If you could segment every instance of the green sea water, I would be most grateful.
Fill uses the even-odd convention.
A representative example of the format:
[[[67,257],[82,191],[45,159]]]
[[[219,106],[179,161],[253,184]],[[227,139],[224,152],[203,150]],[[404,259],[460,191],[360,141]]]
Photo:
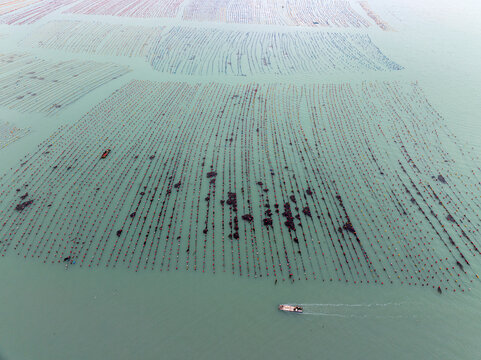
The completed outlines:
[[[354,285],[317,282],[313,280],[274,284],[274,280],[242,278],[223,273],[175,272],[162,273],[146,271],[138,273],[124,269],[63,267],[25,260],[11,252],[0,259],[0,359],[341,359],[481,359],[481,285],[477,282],[467,283],[465,293],[438,293],[427,288],[395,284],[383,285]],[[481,153],[479,114],[481,74],[479,68],[481,27],[478,22],[481,6],[475,0],[456,3],[445,1],[390,1],[370,1],[370,5],[398,31],[387,33],[373,27],[365,30],[385,55],[406,68],[400,72],[356,74],[348,73],[317,76],[302,74],[293,76],[215,77],[168,75],[154,71],[144,59],[73,54],[22,46],[21,41],[43,24],[56,19],[86,20],[84,16],[53,13],[33,25],[19,26],[0,25],[0,52],[26,52],[49,59],[84,59],[113,62],[130,66],[133,71],[94,90],[54,116],[49,117],[34,113],[22,113],[0,106],[0,122],[7,121],[19,127],[32,129],[27,136],[0,150],[0,169],[2,174],[17,166],[23,156],[34,151],[39,143],[49,136],[61,125],[73,124],[95,105],[132,79],[166,81],[247,83],[253,81],[297,84],[343,82],[369,80],[418,80],[432,104],[442,115],[448,127],[465,146],[477,154]],[[146,20],[95,16],[95,20],[112,23],[173,26],[183,22],[179,19]],[[277,311],[279,303],[303,304],[306,313],[298,316]],[[216,24],[224,29],[286,30],[278,26]],[[467,175],[472,164],[460,162],[459,171]],[[480,273],[480,265],[473,263],[474,271]],[[213,26],[208,23],[197,23],[199,27]]]

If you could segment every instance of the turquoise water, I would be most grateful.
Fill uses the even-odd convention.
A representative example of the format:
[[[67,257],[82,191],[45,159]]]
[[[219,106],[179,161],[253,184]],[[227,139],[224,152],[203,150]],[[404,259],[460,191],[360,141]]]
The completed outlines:
[[[120,78],[102,80],[98,87],[86,90],[96,65],[70,81],[75,91],[41,84],[33,79],[26,88],[48,89],[63,108],[43,111],[36,101],[9,100],[0,107],[0,129],[26,129],[0,149],[1,174],[0,219],[8,225],[2,229],[0,355],[4,359],[227,359],[292,359],[386,359],[477,359],[480,351],[479,260],[474,248],[479,242],[477,167],[473,166],[480,153],[478,114],[480,73],[477,68],[480,51],[479,3],[373,1],[368,4],[397,31],[385,33],[371,22],[370,28],[338,28],[186,21],[181,18],[143,19],[53,12],[31,25],[0,25],[1,53],[28,53],[50,65],[35,64],[34,71],[49,70],[55,62],[66,60],[109,63],[102,74],[120,66],[128,68]],[[167,46],[160,40],[152,51],[134,57],[116,56],[107,45],[94,52],[81,46],[76,51],[41,47],[36,39],[50,36],[40,31],[46,24],[59,20],[148,27],[167,37],[172,27],[185,26],[228,32],[281,33],[307,38],[306,33],[335,31],[347,36],[367,35],[385,58],[377,58],[376,66],[387,67],[386,58],[403,69],[373,71],[347,55],[332,55],[331,66],[317,67],[307,51],[286,63],[272,58],[273,67],[249,66],[250,56],[277,52],[258,48],[267,40],[242,47],[247,55],[230,71],[188,70],[162,71],[162,63],[149,62]],[[377,271],[361,274],[369,268],[355,242],[345,245],[362,259],[349,262],[354,272],[340,272],[334,244],[329,245],[327,232],[336,233],[338,226],[322,225],[302,217],[311,232],[300,254],[282,223],[268,230],[261,226],[260,209],[252,208],[257,244],[283,240],[290,256],[271,261],[269,253],[251,256],[252,245],[242,237],[250,228],[241,221],[240,266],[231,259],[228,218],[218,203],[229,192],[226,173],[235,168],[234,180],[254,190],[238,195],[239,204],[264,204],[271,193],[284,194],[282,184],[269,178],[270,167],[295,190],[311,183],[318,206],[306,199],[314,215],[338,208],[334,196],[324,204],[319,197],[325,190],[319,171],[301,169],[301,154],[336,184],[350,218],[340,213],[339,227],[350,219]],[[160,140],[153,169],[161,168],[159,157],[178,142],[168,140],[181,128],[185,130],[184,150],[176,161],[185,167],[178,200],[187,210],[169,208],[163,217],[175,216],[171,238],[176,240],[154,262],[137,238],[151,240],[148,230],[124,230],[119,237],[113,235],[133,211],[125,206],[138,200],[119,176],[127,165],[135,185],[149,184],[133,174],[148,174],[149,141],[142,140],[153,132]],[[421,195],[412,194],[422,208],[440,211],[442,225],[452,226],[427,190],[431,185],[455,219],[465,214],[464,228],[474,245],[463,239],[456,227],[448,230],[470,262],[457,277],[456,261],[462,260],[443,234],[427,246],[410,244],[409,251],[402,248],[403,238],[435,237],[441,226],[429,226],[395,180],[396,168],[403,183],[415,178]],[[213,161],[219,153],[216,197],[205,249],[202,227],[180,226],[191,222],[190,203],[201,196],[200,215],[209,214],[204,201],[209,185],[193,179],[205,152],[207,161]],[[438,271],[431,282],[426,267],[408,257],[389,264],[381,244],[411,256],[427,252],[456,270]],[[222,159],[242,158],[248,144],[231,149],[223,143],[244,117],[255,127],[236,127],[253,143],[251,163],[221,166]],[[417,225],[401,219],[402,229],[390,229],[395,218],[379,219],[397,207],[379,195],[388,188],[394,191]],[[160,91],[157,83],[174,82],[198,87],[187,96],[151,98],[142,89]],[[365,135],[378,162],[388,177],[373,176],[373,187],[365,185],[362,169],[375,169],[362,142]],[[200,64],[235,64],[235,59],[225,60],[227,45],[219,43],[219,54],[214,54],[211,43],[206,53],[196,52]],[[405,158],[397,143],[376,130],[403,140],[422,173],[405,165],[406,174],[393,165]],[[82,220],[87,213],[67,207],[73,192],[81,205],[93,200],[95,227]],[[14,210],[19,195],[14,190],[23,184],[20,195],[28,192],[35,202],[20,213]],[[302,304],[306,312],[299,316],[277,312],[278,303]],[[187,238],[199,239],[197,271],[184,242]],[[160,215],[144,199],[136,211],[150,221]],[[399,276],[405,267],[423,274],[415,287]],[[117,238],[133,247],[119,252],[120,260],[107,260]],[[396,105],[395,96],[411,98],[409,112]],[[201,273],[203,253],[215,253],[215,272],[208,259]],[[138,258],[148,269],[128,269],[128,260]],[[432,178],[441,172],[455,188],[447,188]],[[218,129],[222,139],[204,143],[207,134]],[[104,165],[95,161],[106,148],[113,148]],[[267,196],[254,186],[261,178],[270,188]],[[105,241],[105,254],[97,262],[95,246]],[[289,139],[312,147],[311,153],[300,146],[290,151]],[[250,109],[236,104],[238,95],[251,99]],[[422,104],[425,98],[440,116],[412,104]],[[316,84],[333,84],[329,98],[327,90],[316,93]],[[335,117],[342,110],[350,109],[349,123]],[[367,245],[389,227],[389,232],[377,245]],[[108,114],[102,109],[111,98],[117,101]],[[158,177],[159,184],[174,184],[166,174]],[[371,44],[359,53],[372,60]],[[314,103],[326,110],[319,115],[308,106]],[[220,117],[217,123],[205,114],[211,110]],[[161,123],[152,113],[166,111]],[[291,264],[294,282],[289,281],[287,265]],[[125,160],[135,152],[144,160]],[[357,13],[366,16],[357,3],[351,3]],[[427,142],[429,149],[419,148],[416,140]],[[295,182],[284,164],[296,170]],[[254,96],[250,89],[253,83],[261,84]],[[178,163],[166,162],[174,175]],[[58,176],[46,170],[59,165]],[[325,256],[312,238],[321,240]],[[432,135],[433,126],[439,131],[439,141]],[[23,66],[19,63],[9,70],[12,74]],[[341,239],[355,239],[346,230]],[[150,100],[155,110],[142,108]],[[185,45],[185,39],[176,40],[175,46]],[[27,214],[35,214],[35,228]],[[398,123],[390,109],[401,115]],[[380,88],[386,95],[372,95]],[[227,103],[226,113],[217,113]],[[180,251],[176,258],[177,234]],[[81,28],[77,35],[93,29]],[[295,51],[295,43],[284,51]],[[75,260],[62,261],[69,254]],[[234,76],[239,68],[244,76]],[[265,109],[258,97],[267,101]],[[104,238],[103,230],[113,234]]]
[[[265,358],[366,358],[382,359],[389,356],[404,360],[413,356],[431,359],[459,358],[476,359],[479,351],[479,289],[463,295],[439,296],[422,288],[396,287],[365,289],[340,285],[318,286],[307,282],[281,287],[269,283],[247,279],[234,279],[218,274],[214,277],[195,274],[170,274],[145,273],[139,280],[139,274],[127,271],[60,271],[54,268],[9,260],[2,262],[2,283],[9,292],[2,292],[2,303],[9,306],[2,316],[2,339],[5,358],[153,358]],[[290,316],[275,310],[280,298],[284,303],[329,304],[310,307],[315,315]]]

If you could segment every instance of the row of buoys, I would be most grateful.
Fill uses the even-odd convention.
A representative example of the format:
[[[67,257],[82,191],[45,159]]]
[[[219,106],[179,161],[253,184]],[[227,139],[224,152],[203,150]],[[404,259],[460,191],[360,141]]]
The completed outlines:
[[[91,15],[104,15],[125,17],[142,18],[171,17],[175,17],[176,16],[180,6],[184,0],[119,0],[83,0],[65,10],[64,13],[69,13]]]
[[[71,60],[58,62],[31,57],[27,57],[20,55],[13,54],[9,55],[0,55],[0,66],[8,69],[0,74],[0,86],[2,90],[2,96],[0,100],[0,105],[23,112],[42,112],[50,115],[59,111],[94,89],[129,72],[129,68],[111,63],[101,63],[90,61],[83,61]]]
[[[186,5],[182,15],[184,20],[225,22],[230,23],[257,24],[276,25],[311,26],[358,27],[369,27],[369,22],[356,12],[347,1],[335,0],[323,0],[313,5],[310,1],[302,0],[284,0],[280,2],[272,0],[257,0],[247,3],[231,0],[193,0]]]
[[[370,18],[383,30],[386,31],[394,31],[394,29],[384,20],[375,12],[372,10],[368,2],[366,1],[359,1],[359,4]]]
[[[163,27],[132,26],[120,24],[104,24],[96,22],[66,21],[51,21],[42,26],[22,41],[22,46],[36,47],[59,50],[76,53],[86,53],[98,55],[115,56],[141,57],[146,56],[149,52],[151,44],[159,37]]]
[[[75,125],[61,128],[2,180],[0,191],[1,242],[2,256],[12,247],[20,255],[54,262],[93,266],[125,266],[136,270],[147,269],[167,271],[183,269],[214,273],[220,271],[257,278],[266,277],[289,281],[308,279],[354,283],[400,283],[462,290],[464,282],[474,276],[472,265],[479,248],[474,240],[479,219],[476,200],[470,207],[461,204],[470,185],[456,181],[443,144],[431,133],[430,124],[439,121],[415,84],[393,82],[302,86],[285,84],[257,85],[162,83],[135,80],[118,90],[88,113]]]
[[[352,105],[348,106],[345,104],[339,104],[335,111],[341,113],[347,110],[348,112],[347,116],[343,115],[337,115],[340,119],[338,129],[334,132],[326,133],[325,138],[319,141],[322,143],[330,142],[337,137],[340,138],[335,142],[342,144],[353,146],[359,150],[364,149],[366,153],[354,153],[345,160],[349,167],[346,176],[349,177],[348,174],[352,172],[352,164],[364,159],[372,161],[373,169],[366,173],[370,175],[365,181],[366,185],[370,187],[379,183],[379,179],[382,179],[382,184],[384,185],[392,171],[386,171],[384,164],[382,169],[379,162],[382,159],[376,158],[380,155],[383,155],[382,147],[374,152],[375,156],[373,154],[371,146],[382,146],[382,142],[379,138],[379,135],[383,135],[383,133],[376,135],[372,133],[378,127],[392,124],[395,125],[393,129],[390,129],[396,137],[397,140],[393,142],[388,140],[387,148],[398,146],[404,146],[400,140],[399,135],[399,131],[395,127],[400,126],[398,128],[402,130],[409,127],[426,127],[427,130],[431,127],[427,118],[429,116],[425,113],[432,113],[430,108],[416,109],[417,113],[411,109],[411,103],[425,103],[424,98],[410,99],[406,102],[399,102],[399,104],[391,105],[387,106],[383,105],[376,105],[377,109],[371,106],[375,105],[372,100],[366,102],[362,98],[358,99],[359,93],[365,92],[367,96],[371,91],[370,98],[374,93],[377,103],[379,100],[379,104],[383,104],[383,98],[386,98],[388,104],[394,102],[408,94],[412,96],[412,94],[418,91],[417,87],[409,88],[409,86],[402,88],[397,83],[387,83],[380,87],[379,83],[373,83],[363,87],[371,87],[371,89],[361,89],[359,92],[359,86],[353,91],[349,85],[333,86],[331,91],[336,94],[334,98],[323,99],[319,101],[321,104],[329,106],[335,104],[338,100],[336,99],[349,99],[351,103],[356,104],[359,108],[349,113],[349,109]],[[410,215],[409,214],[406,209],[401,208],[407,204],[401,205],[402,201],[398,201],[403,199],[397,196],[393,190],[397,187],[393,184],[393,188],[389,191],[390,193],[388,197],[385,194],[383,197],[390,200],[394,200],[393,206],[397,203],[398,210],[397,208],[399,218],[395,219],[398,221]],[[412,138],[409,137],[403,139],[405,145],[409,141],[413,145],[417,146],[417,143],[423,140],[423,136]],[[461,268],[457,259],[461,260],[465,258],[463,254],[459,252],[458,257],[451,257],[451,261],[453,264],[452,268],[456,267]],[[443,244],[443,240],[449,241],[450,235],[446,233],[438,238],[439,244]],[[426,206],[433,207],[439,207],[438,201],[434,198],[435,202],[426,203]],[[364,110],[363,107],[371,107],[371,109],[376,111],[372,114],[376,114],[374,117]],[[352,125],[358,117],[361,125],[362,126],[354,127]],[[442,158],[436,161],[430,160],[431,164],[443,164]],[[315,133],[323,134],[327,130],[331,131],[331,126]],[[370,169],[364,164],[358,169],[359,173],[363,173],[362,169]],[[417,180],[431,179],[431,176],[427,176],[423,178],[416,174]],[[416,235],[419,235],[424,229],[421,228],[417,233],[415,231],[412,237],[416,240]],[[366,126],[370,124],[370,121],[377,125],[370,129]],[[319,90],[319,94],[326,94],[328,89]],[[474,212],[469,212],[471,218],[478,216]],[[421,118],[426,121],[426,125],[422,125],[425,123],[418,123]],[[382,118],[384,122],[378,122],[374,120],[377,118]],[[336,148],[330,144],[325,148],[330,149]],[[417,207],[418,201],[413,198],[413,200],[416,208]],[[420,195],[419,188],[412,192],[414,192]],[[410,159],[406,159],[407,164],[412,164],[412,161],[407,161]],[[396,175],[403,183],[407,182]],[[454,194],[458,195],[461,193],[454,190]],[[405,256],[413,258],[412,254],[408,254]],[[390,108],[395,109],[392,113],[389,112]],[[428,171],[437,171],[440,169],[431,169]],[[352,136],[359,139],[348,139]],[[403,111],[400,115],[399,113],[400,107]],[[330,116],[326,116],[326,120],[330,120]],[[390,207],[386,206],[383,209],[384,211]],[[348,121],[342,120],[346,118],[351,119]],[[368,144],[370,140],[372,138],[370,147]],[[332,110],[328,110],[327,113],[332,113]],[[357,195],[353,194],[354,201]],[[396,92],[392,89],[397,87]],[[370,133],[365,133],[368,129]],[[384,163],[389,164],[389,160]],[[372,181],[368,178],[372,176]],[[373,193],[374,198],[377,193]],[[427,201],[427,199],[422,199],[422,201]],[[401,145],[395,145],[396,142]],[[412,241],[409,237],[407,240]],[[410,185],[414,186],[414,182]],[[412,195],[408,195],[410,199]],[[366,207],[367,211],[370,207]],[[315,119],[315,114],[312,115]],[[365,221],[360,220],[361,223]],[[368,220],[372,221],[372,218]],[[435,274],[439,276],[437,272]],[[362,144],[363,142],[367,145]]]
[[[327,32],[288,32],[230,31],[210,28],[174,27],[167,34],[159,36],[148,55],[153,68],[163,72],[192,75],[224,75],[247,76],[259,74],[289,75],[297,73],[324,74],[336,71],[391,71],[403,68],[389,59],[375,46],[368,35]]]
[[[0,5],[0,14],[5,14],[18,10],[31,4],[34,3],[40,2],[42,0],[32,0],[28,2],[27,2],[23,0],[12,0],[14,1],[2,2]]]
[[[255,24],[304,26],[315,27],[367,27],[371,24],[362,16],[355,11],[348,2],[340,0],[323,0],[312,7],[311,1],[301,0],[284,0],[280,2],[272,0],[258,0],[248,3],[237,2],[233,0],[195,0],[188,3],[183,11],[182,16],[184,20]],[[184,0],[124,0],[120,1],[108,0],[83,0],[79,2],[72,0],[41,1],[35,0],[27,2],[18,0],[14,0],[0,6],[0,23],[20,25],[34,23],[53,12],[63,8],[65,13],[92,15],[102,15],[139,18],[176,17]],[[369,16],[383,29],[391,29],[386,23],[365,4],[360,3]]]
[[[13,0],[0,4],[0,23],[11,25],[17,25],[32,24],[53,12],[57,11],[63,7],[76,2],[76,0],[57,0],[51,1],[33,0],[29,1],[19,0]]]
[[[1,149],[20,139],[30,133],[30,128],[20,128],[8,122],[2,122],[0,125],[0,149]]]

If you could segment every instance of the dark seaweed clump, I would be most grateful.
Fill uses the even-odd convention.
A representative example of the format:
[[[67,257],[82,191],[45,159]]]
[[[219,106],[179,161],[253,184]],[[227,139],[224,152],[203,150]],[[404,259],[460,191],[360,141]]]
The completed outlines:
[[[285,203],[284,206],[284,211],[282,214],[286,219],[286,221],[284,223],[289,230],[291,231],[295,231],[294,217],[293,217],[291,209],[289,203]]]
[[[304,207],[302,211],[304,215],[305,214],[307,216],[312,217],[311,212],[309,206],[305,206],[307,207]]]
[[[254,218],[253,217],[251,214],[244,214],[246,215],[242,215],[242,219],[249,222],[253,221]]]
[[[344,224],[343,229],[355,234],[356,232],[351,222],[349,221]]]
[[[33,203],[33,200],[28,200],[28,201],[18,204],[15,209],[17,211],[23,211],[25,208]]]

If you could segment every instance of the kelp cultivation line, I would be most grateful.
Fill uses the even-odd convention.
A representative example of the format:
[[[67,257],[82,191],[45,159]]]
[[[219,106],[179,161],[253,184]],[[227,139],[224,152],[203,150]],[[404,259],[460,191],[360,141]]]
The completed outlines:
[[[0,100],[0,105],[23,112],[41,112],[50,115],[54,114],[96,88],[129,72],[129,68],[111,63],[101,63],[90,61],[81,61],[73,60],[58,62],[40,59],[32,56],[27,56],[20,54],[0,54],[0,69],[5,69],[0,75],[0,86],[2,90],[2,96]]]
[[[255,0],[248,2],[237,0],[193,0],[188,3],[183,13],[183,20],[204,21],[211,21],[231,23],[254,24],[280,25],[326,27],[367,27],[371,24],[364,18],[353,10],[348,1],[338,0],[321,0],[315,3],[304,0]]]
[[[460,230],[460,235],[468,240],[473,247],[474,251],[478,252],[480,251],[465,231],[461,229],[460,222],[467,219],[469,223],[464,225],[470,233],[475,233],[471,236],[475,236],[480,233],[476,226],[472,226],[470,221],[464,215],[460,215],[464,219],[459,219],[459,223],[442,202],[441,197],[454,206],[453,214],[457,215],[457,212],[464,211],[473,213],[477,218],[478,225],[480,221],[478,211],[480,208],[479,203],[474,201],[465,199],[464,194],[460,192],[450,194],[444,191],[445,187],[441,186],[436,192],[429,184],[423,184],[422,186],[430,188],[430,196],[438,202],[444,209],[447,214],[446,219],[453,223],[452,227],[456,226]],[[418,145],[412,149],[408,153],[404,144],[403,145],[404,153],[408,161],[408,165],[418,172],[422,172],[442,184],[448,184],[443,175],[431,175],[434,174],[441,174],[445,173],[444,169],[437,166],[438,162],[432,162],[429,154],[425,150],[420,157],[417,153]],[[423,143],[425,149],[430,151],[432,144],[426,138],[423,131],[420,131],[416,128],[410,128],[404,127],[405,136],[411,137],[411,143],[416,144]],[[443,154],[444,162],[451,162],[451,157],[448,153],[444,153],[440,144],[436,146]],[[398,102],[403,103],[412,99],[408,98]],[[465,208],[463,210],[460,204],[464,204]]]
[[[361,155],[350,157],[353,159],[361,159],[366,158],[366,156],[361,154]],[[360,134],[360,132],[356,129],[352,129],[352,130],[346,133],[350,134]],[[343,141],[343,143],[348,144],[359,144],[359,141]],[[387,86],[384,88],[380,87],[380,90],[384,90],[381,92],[385,93],[389,91],[389,89]],[[370,116],[366,116],[366,114],[363,114],[362,120],[364,123],[366,118],[370,119]],[[389,118],[387,119],[393,118],[392,116],[388,116],[388,117],[381,115],[376,115],[379,116],[383,118]],[[349,106],[340,106],[340,109],[349,109]],[[349,118],[353,119],[357,118],[351,114],[350,113]],[[370,137],[366,135],[368,134],[363,134],[362,138],[368,138]],[[420,117],[419,116],[416,118],[414,115],[412,119],[414,121],[416,121],[418,117],[419,119]],[[336,96],[336,98],[346,98],[346,96]],[[343,121],[343,125],[341,126],[345,127],[349,125],[344,125],[345,121]],[[351,121],[346,124],[352,124],[352,121]],[[382,176],[385,176],[385,173],[381,173]],[[399,115],[398,117],[397,114],[395,118],[399,118]],[[325,139],[329,140],[330,136]],[[357,111],[356,109],[356,113],[359,113],[358,109]],[[406,111],[406,115],[410,113]],[[403,95],[406,93],[400,93]],[[357,103],[361,104],[361,101]],[[368,168],[367,166],[363,168]],[[335,139],[335,135],[333,135],[334,137]],[[406,104],[406,102],[403,103]],[[383,106],[386,107],[386,105]],[[375,143],[374,141],[373,144]],[[333,169],[335,168],[334,166]],[[431,177],[430,175],[429,178]],[[457,265],[457,260],[456,263]]]
[[[383,30],[386,31],[394,31],[394,29],[385,21],[375,12],[372,10],[368,2],[366,1],[359,1],[359,4],[370,18]]]
[[[22,46],[61,50],[76,53],[85,53],[99,55],[117,56],[138,57],[146,56],[149,52],[154,40],[159,37],[163,27],[132,26],[120,24],[104,24],[96,22],[66,21],[51,21],[30,34],[21,43]]]
[[[461,175],[453,178],[454,164],[449,159],[446,143],[457,141],[448,131],[443,137],[444,144],[430,124],[443,122],[426,100],[416,83],[380,82],[329,85],[249,84],[244,85],[167,83],[134,80],[117,91],[90,111],[75,125],[62,127],[10,173],[5,176],[0,189],[1,250],[4,257],[10,248],[22,256],[60,264],[118,267],[164,271],[179,270],[206,272],[230,271],[234,275],[290,281],[309,279],[355,283],[399,283],[434,287],[437,291],[464,290],[465,283],[478,275],[472,267],[481,247],[476,241],[479,200],[463,206],[472,187]]]
[[[365,184],[368,186],[373,197],[378,202],[383,200],[377,196],[378,191],[374,191],[370,180],[362,170],[376,165],[374,164],[367,165],[365,164],[359,164],[360,159],[366,159],[370,160],[370,157],[363,153],[365,149],[370,149],[369,145],[362,147],[357,146],[353,149],[350,144],[359,144],[364,138],[364,140],[368,139],[362,130],[355,129],[351,126],[357,118],[348,113],[344,113],[344,109],[350,109],[354,106],[351,104],[344,104],[341,99],[339,108],[339,112],[335,117],[342,119],[349,116],[353,121],[352,121],[345,125],[333,125],[333,128],[337,128],[333,136],[338,142],[343,144],[342,146],[348,155],[352,160],[352,164],[361,175]],[[358,206],[359,206],[356,193],[351,193],[348,197]],[[374,214],[371,214],[369,207],[365,206],[365,213],[367,213],[368,217],[376,221]],[[346,138],[351,134],[360,134],[362,138],[351,140]],[[386,213],[385,220],[390,228],[389,213]],[[360,219],[359,224],[359,228],[363,228],[365,223]],[[376,225],[376,230],[380,233],[382,233],[381,228]],[[349,97],[340,97],[336,95],[336,98],[347,99],[349,100]],[[346,171],[348,172],[352,171],[352,166]],[[396,265],[400,266],[395,258]],[[349,189],[342,189],[345,191],[349,191]],[[348,128],[345,132],[343,128]],[[338,138],[342,136],[342,140]],[[385,192],[388,189],[384,189]]]
[[[152,46],[148,57],[153,68],[158,71],[177,74],[198,75],[208,75],[223,74],[241,76],[264,74],[289,75],[299,73],[308,73],[325,74],[334,71],[344,72],[349,71],[363,72],[368,71],[390,71],[401,70],[402,67],[386,57],[367,35],[329,32],[284,32],[230,31],[210,28],[174,27],[166,35],[159,35]]]
[[[0,150],[29,134],[31,130],[28,128],[20,128],[8,122],[2,122],[0,125]]]
[[[82,14],[89,15],[106,15],[122,17],[143,18],[172,17],[176,16],[180,6],[184,0],[83,0],[64,11],[64,13]]]
[[[53,12],[57,11],[63,7],[74,3],[79,0],[32,0],[30,1],[16,0],[0,3],[0,23],[11,25],[21,25],[32,24]]]

